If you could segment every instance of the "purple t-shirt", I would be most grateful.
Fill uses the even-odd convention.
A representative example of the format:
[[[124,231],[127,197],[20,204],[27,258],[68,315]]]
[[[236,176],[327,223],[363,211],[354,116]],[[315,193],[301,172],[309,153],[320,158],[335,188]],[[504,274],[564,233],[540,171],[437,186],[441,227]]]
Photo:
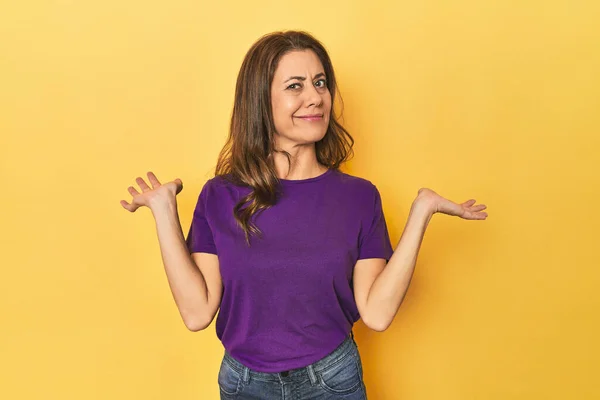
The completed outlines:
[[[381,258],[389,260],[393,252],[378,190],[370,181],[330,168],[320,176],[301,180],[280,180],[283,194],[275,205],[254,215],[253,219],[264,237],[250,236],[251,248],[245,243],[244,233],[234,220],[233,209],[240,199],[252,191],[250,187],[234,185],[218,175],[207,181],[201,190],[186,241],[189,251],[217,254],[224,288],[216,325],[217,336],[231,356],[252,370],[272,373],[304,367],[317,361],[329,354],[345,339],[360,316],[355,302],[353,288],[353,269],[358,259]]]

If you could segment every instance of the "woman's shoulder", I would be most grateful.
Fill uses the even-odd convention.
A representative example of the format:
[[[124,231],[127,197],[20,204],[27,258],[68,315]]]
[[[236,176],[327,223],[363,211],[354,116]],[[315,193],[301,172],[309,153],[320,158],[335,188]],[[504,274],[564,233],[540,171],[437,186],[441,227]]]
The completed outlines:
[[[375,186],[369,179],[338,170],[337,171],[338,181],[342,184],[346,186],[351,189],[365,191],[372,191]]]
[[[215,175],[207,180],[201,190],[207,192],[206,197],[215,197],[220,198],[224,196],[234,196],[239,197],[248,193],[252,188],[235,178],[232,174],[228,173],[229,174]]]

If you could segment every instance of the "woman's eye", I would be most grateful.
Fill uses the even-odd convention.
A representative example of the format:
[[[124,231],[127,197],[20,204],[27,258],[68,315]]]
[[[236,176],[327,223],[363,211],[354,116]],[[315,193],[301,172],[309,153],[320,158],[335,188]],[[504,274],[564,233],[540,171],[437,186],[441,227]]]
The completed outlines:
[[[316,87],[322,88],[326,87],[326,80],[324,79],[320,79],[314,84],[318,86]],[[287,89],[291,89],[293,90],[301,87],[302,86],[301,83],[295,83],[288,86]],[[318,85],[319,82],[321,82],[321,85]]]

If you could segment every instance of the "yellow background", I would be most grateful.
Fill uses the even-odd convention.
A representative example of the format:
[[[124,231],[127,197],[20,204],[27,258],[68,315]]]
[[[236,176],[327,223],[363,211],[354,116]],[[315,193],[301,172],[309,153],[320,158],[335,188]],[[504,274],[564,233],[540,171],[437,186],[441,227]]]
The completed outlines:
[[[469,221],[437,213],[428,227],[409,291],[391,327],[383,333],[371,331],[360,322],[354,328],[364,364],[369,399],[450,399],[600,399],[599,227],[600,169],[600,8],[595,1],[474,1],[327,2],[235,1],[222,3],[194,1],[3,1],[0,14],[0,159],[1,264],[0,399],[218,399],[217,373],[223,350],[212,326],[196,334],[186,329],[174,304],[163,269],[152,215],[146,207],[131,215],[118,202],[130,198],[126,188],[150,169],[163,181],[181,178],[185,188],[178,198],[181,221],[186,235],[199,189],[210,176],[227,133],[237,73],[248,47],[263,34],[280,29],[306,29],[322,41],[330,52],[345,102],[344,123],[356,140],[356,156],[342,170],[371,180],[380,189],[393,245],[399,241],[411,203],[420,187],[428,187],[457,203],[473,198],[489,207],[487,221]]]

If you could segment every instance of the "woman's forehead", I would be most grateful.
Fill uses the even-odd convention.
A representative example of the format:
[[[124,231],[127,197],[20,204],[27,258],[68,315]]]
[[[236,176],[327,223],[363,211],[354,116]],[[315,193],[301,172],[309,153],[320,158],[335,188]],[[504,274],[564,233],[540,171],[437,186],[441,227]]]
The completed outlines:
[[[324,73],[325,72],[322,64],[317,55],[311,50],[303,50],[301,51],[293,51],[285,54],[279,61],[278,66],[275,72],[275,79],[282,80],[286,80],[293,76],[302,76],[306,78],[311,78],[320,73]]]

